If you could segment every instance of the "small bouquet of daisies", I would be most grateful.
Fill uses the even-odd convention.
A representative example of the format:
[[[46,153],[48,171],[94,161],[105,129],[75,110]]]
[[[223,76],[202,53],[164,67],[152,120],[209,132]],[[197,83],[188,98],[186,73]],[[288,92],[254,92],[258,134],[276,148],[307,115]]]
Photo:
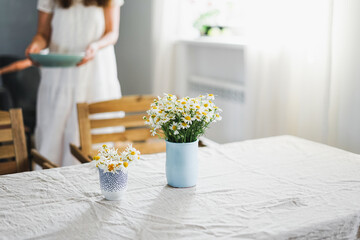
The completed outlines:
[[[128,167],[135,161],[139,159],[140,159],[140,152],[134,148],[130,145],[126,148],[127,149],[120,154],[119,155],[117,149],[113,148],[110,148],[106,145],[101,145],[103,146],[99,148],[97,155],[93,158],[95,162],[97,167],[105,172],[117,173],[117,171],[127,172]]]

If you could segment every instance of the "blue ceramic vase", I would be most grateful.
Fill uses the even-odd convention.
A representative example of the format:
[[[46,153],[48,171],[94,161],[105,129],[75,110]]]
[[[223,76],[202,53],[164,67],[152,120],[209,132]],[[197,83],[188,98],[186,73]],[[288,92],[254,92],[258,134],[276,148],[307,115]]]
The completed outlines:
[[[175,143],[166,141],[166,174],[168,185],[179,188],[192,187],[197,184],[198,174],[198,140],[190,143]]]
[[[119,170],[115,173],[109,172],[104,172],[104,170],[100,169],[99,170],[99,176],[101,192],[107,200],[118,200],[122,199],[126,191],[127,187],[128,178],[128,174],[127,172],[125,173]]]

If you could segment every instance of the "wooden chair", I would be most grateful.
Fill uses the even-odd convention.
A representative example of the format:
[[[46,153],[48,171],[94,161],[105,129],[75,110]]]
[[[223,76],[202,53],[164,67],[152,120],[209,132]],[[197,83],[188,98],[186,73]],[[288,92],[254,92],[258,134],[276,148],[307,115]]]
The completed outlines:
[[[21,109],[11,109],[9,112],[5,111],[0,111],[0,175],[5,174],[21,172],[30,170],[30,162],[28,157],[22,113]],[[32,160],[37,163],[44,168],[49,168],[56,167],[58,166],[40,155],[36,150],[32,150]]]
[[[59,167],[58,165],[52,162],[40,154],[37,150],[33,149],[31,149],[31,159],[33,162],[37,164],[44,169],[56,168]]]
[[[125,96],[120,99],[100,102],[90,104],[84,103],[77,104],[78,118],[80,137],[80,148],[78,148],[74,145],[70,143],[70,148],[73,155],[82,162],[88,162],[92,160],[91,156],[96,155],[98,149],[93,149],[93,145],[112,141],[117,149],[118,147],[120,152],[130,143],[143,154],[157,153],[166,151],[165,141],[156,136],[151,136],[148,126],[145,125],[143,117],[153,101],[157,97],[149,96],[132,95],[134,96]],[[113,112],[125,112],[125,117],[105,119],[94,119],[90,116],[101,113],[110,113]],[[118,127],[120,126],[124,127],[124,131],[115,133],[91,134],[92,129],[111,127]]]

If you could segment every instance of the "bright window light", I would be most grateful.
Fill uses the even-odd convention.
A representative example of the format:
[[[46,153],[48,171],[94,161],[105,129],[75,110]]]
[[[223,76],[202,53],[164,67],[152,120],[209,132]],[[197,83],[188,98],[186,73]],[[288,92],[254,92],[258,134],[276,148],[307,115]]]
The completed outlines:
[[[180,37],[194,37],[202,35],[205,36],[240,36],[243,34],[244,12],[243,14],[244,9],[242,6],[245,0],[185,0],[181,2],[180,19]]]

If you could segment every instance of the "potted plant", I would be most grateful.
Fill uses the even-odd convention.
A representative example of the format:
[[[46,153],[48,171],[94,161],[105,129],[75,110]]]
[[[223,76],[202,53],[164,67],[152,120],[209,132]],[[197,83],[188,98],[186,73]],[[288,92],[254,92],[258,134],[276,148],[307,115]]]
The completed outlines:
[[[198,138],[205,133],[205,130],[209,127],[210,123],[221,120],[220,114],[221,110],[213,103],[214,98],[214,94],[201,95],[195,98],[185,97],[178,100],[176,96],[169,94],[165,94],[164,96],[154,100],[147,112],[148,116],[144,117],[146,124],[150,125],[152,134],[157,134],[166,139],[166,176],[169,185],[175,187],[191,187],[196,185],[198,174],[198,162],[197,158],[198,144]]]
[[[119,156],[117,149],[113,148],[109,148],[106,144],[101,146],[98,151],[98,155],[94,157],[94,159],[96,166],[99,170],[99,175],[100,185],[101,191],[105,198],[109,200],[120,200],[124,195],[127,189],[128,175],[128,169],[131,164],[140,158],[140,152],[138,151],[130,145]]]

